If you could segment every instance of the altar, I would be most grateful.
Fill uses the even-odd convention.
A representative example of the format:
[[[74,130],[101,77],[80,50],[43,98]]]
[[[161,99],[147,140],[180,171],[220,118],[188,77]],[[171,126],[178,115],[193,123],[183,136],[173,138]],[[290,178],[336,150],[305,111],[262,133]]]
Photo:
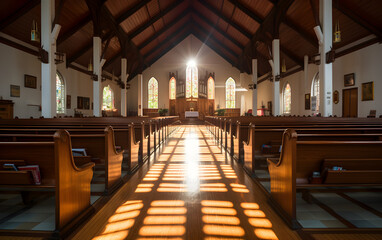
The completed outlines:
[[[198,118],[199,116],[199,112],[197,111],[185,111],[185,118]]]

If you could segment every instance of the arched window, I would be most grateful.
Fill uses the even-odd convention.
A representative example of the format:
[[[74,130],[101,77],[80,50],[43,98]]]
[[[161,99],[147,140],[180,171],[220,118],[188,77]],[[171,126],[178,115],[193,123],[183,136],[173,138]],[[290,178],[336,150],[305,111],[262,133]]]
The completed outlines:
[[[283,114],[290,114],[291,112],[291,88],[289,83],[286,83],[283,90]]]
[[[231,77],[227,79],[226,84],[226,108],[235,108],[235,82]]]
[[[153,77],[149,80],[148,85],[148,108],[151,109],[157,109],[158,107],[158,81]]]
[[[214,80],[211,76],[208,80],[208,99],[214,99],[215,91]]]
[[[103,101],[102,110],[113,110],[114,108],[114,99],[113,92],[109,85],[103,88]]]
[[[65,88],[64,81],[62,75],[58,72],[56,72],[56,113],[63,114],[61,113],[65,113]]]
[[[189,64],[187,67],[186,72],[186,98],[192,98],[190,97],[197,98],[198,98],[198,70],[196,66],[194,65]]]
[[[173,76],[170,80],[169,84],[169,88],[170,92],[169,91],[169,96],[171,100],[176,99],[176,81],[174,77]]]
[[[317,73],[314,78],[312,82],[311,91],[311,99],[312,111],[317,113],[319,112],[320,96],[320,88],[319,73]]]

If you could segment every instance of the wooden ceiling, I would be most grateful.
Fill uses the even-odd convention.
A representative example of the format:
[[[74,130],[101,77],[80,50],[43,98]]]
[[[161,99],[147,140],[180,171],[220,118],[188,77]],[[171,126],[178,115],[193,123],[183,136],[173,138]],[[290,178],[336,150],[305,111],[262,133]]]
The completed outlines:
[[[318,44],[313,28],[316,24],[319,6],[319,0],[154,0],[56,0],[56,22],[62,26],[57,42],[57,50],[66,54],[67,66],[78,69],[75,63],[86,67],[92,58],[92,36],[102,37],[105,62],[104,71],[120,76],[120,59],[125,56],[128,60],[129,80],[151,65],[189,35],[193,35],[242,72],[251,73],[251,59],[256,55],[259,60],[259,76],[266,74],[271,70],[269,65],[271,42],[273,38],[279,37],[281,57],[285,62],[289,73],[302,69],[304,55],[311,56],[318,53]],[[348,52],[376,42],[382,42],[382,0],[333,0],[333,23],[339,21],[342,34],[342,41],[333,45],[335,50],[357,43]],[[30,31],[33,19],[40,23],[41,8],[39,0],[1,0],[0,5],[0,31],[24,42],[38,46],[30,41]],[[366,42],[358,42],[368,36],[373,36]],[[10,44],[3,37],[0,41]],[[339,56],[347,53],[335,52]]]

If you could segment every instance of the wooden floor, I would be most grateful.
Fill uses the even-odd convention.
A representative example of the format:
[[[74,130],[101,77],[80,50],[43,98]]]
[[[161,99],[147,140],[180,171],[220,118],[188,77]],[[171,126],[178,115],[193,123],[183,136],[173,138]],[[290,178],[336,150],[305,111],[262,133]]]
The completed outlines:
[[[264,195],[256,183],[247,176],[240,166],[236,166],[216,144],[204,126],[184,126],[174,133],[161,150],[130,179],[109,201],[104,207],[77,232],[69,238],[76,239],[92,239],[96,240],[105,239],[251,239],[301,239],[297,233],[289,229],[268,204]]]

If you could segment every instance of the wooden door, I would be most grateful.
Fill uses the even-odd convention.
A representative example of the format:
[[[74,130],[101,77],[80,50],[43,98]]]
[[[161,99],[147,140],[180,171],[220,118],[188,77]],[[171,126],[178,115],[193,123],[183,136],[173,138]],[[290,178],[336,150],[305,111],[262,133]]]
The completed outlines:
[[[354,88],[350,89],[344,89],[343,92],[343,117],[358,117],[358,88]]]

